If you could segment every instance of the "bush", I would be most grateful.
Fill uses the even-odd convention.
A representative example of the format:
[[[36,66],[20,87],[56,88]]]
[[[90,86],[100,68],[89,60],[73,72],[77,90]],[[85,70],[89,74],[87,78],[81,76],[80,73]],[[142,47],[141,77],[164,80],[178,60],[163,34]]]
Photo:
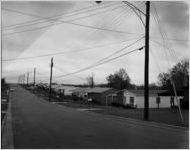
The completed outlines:
[[[137,108],[131,105],[122,105],[123,108],[130,109],[134,109]]]
[[[170,107],[173,109],[177,109],[179,107],[175,105]]]
[[[123,106],[121,104],[113,102],[112,105],[116,107],[118,107]]]

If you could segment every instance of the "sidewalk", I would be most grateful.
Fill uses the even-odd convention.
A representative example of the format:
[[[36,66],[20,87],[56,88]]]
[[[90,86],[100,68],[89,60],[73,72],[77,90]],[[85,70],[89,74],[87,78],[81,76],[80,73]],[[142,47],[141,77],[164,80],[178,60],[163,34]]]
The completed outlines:
[[[1,149],[12,149],[14,148],[13,137],[12,119],[12,115],[11,108],[12,107],[11,102],[12,104],[11,100],[11,96],[9,96],[9,102],[7,112],[5,118],[3,119],[1,135],[2,139],[1,140]],[[11,95],[13,94],[11,93],[10,93]]]

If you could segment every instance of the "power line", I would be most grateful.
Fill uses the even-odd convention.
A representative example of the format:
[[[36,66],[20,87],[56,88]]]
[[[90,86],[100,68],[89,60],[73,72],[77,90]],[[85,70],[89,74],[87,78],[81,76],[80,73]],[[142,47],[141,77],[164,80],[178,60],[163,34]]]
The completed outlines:
[[[47,22],[48,24],[48,22],[51,23],[52,21],[49,22],[49,20],[45,19],[46,20],[42,19],[37,19],[42,21],[38,22],[40,21],[34,22],[30,21],[30,23],[28,24],[20,24],[20,26],[14,27],[7,30],[17,29],[15,28],[17,28],[29,26],[33,25],[42,24]],[[78,20],[88,17],[100,14],[101,13],[108,11],[109,10],[104,10],[106,11],[96,12],[96,13],[81,17],[74,19],[73,20]],[[75,14],[72,14],[64,16],[62,17],[70,17],[78,15],[85,13],[89,11],[91,12],[97,9],[96,7],[94,10],[88,10],[88,11]],[[48,19],[55,19],[56,17],[56,20],[59,20],[60,17],[53,16],[55,17],[48,17]],[[104,9],[111,6],[112,8],[112,6],[116,6],[118,5],[115,5],[111,4],[113,5],[109,5],[105,7],[103,7],[103,10]],[[97,8],[100,9],[101,9],[101,8]],[[113,10],[115,9],[110,9]],[[71,21],[72,21],[72,20],[68,20]],[[120,7],[116,7],[118,8]],[[54,20],[53,22],[55,22]]]
[[[127,1],[123,1],[123,3],[128,4],[129,7],[133,7],[134,8],[144,15],[145,16],[147,15],[141,10],[137,7],[131,3]]]
[[[2,8],[2,9],[13,12],[18,13],[29,16],[40,18],[52,21],[60,22],[56,24],[63,24],[61,23],[69,24],[77,26],[79,26],[87,28],[96,29],[104,31],[119,33],[126,34],[137,34],[139,33],[134,33],[122,31],[109,29],[97,27],[88,25],[81,24],[67,21],[60,20],[54,19],[50,19],[46,17],[39,16],[37,15],[24,12],[19,11],[17,10]],[[34,31],[34,29],[30,29],[32,30],[28,30],[17,32],[7,34],[3,34],[5,35],[3,36],[10,35],[18,33],[26,32],[30,31]],[[46,26],[42,27],[41,27],[37,29],[42,29]],[[49,25],[45,27],[51,26],[53,25]]]
[[[96,9],[97,9],[96,6],[94,6],[93,4],[93,6],[82,8],[69,12],[59,14],[59,15],[52,16],[49,18],[61,17],[67,15],[65,16],[70,15],[72,15],[72,13],[76,13],[77,12],[83,13],[85,12],[81,12],[80,11],[88,9],[96,7],[95,8]],[[20,23],[7,26],[2,27],[5,28],[7,28],[22,25],[20,26],[27,24],[40,21],[45,20],[43,19],[35,19],[37,20],[28,21]],[[99,5],[97,5],[98,8],[101,8],[103,6],[99,7]],[[79,13],[76,14],[78,15]]]
[[[171,47],[171,45],[168,45],[170,43],[166,43],[168,44],[166,45],[165,38],[167,39],[167,35],[163,28],[161,28],[161,23],[160,25],[159,17],[157,11],[155,6],[154,8],[154,4],[153,6],[155,13],[157,22],[162,36],[164,44],[164,47],[167,47],[170,53],[173,57],[175,60],[175,57],[177,61],[177,54],[176,56],[175,52]]]
[[[126,53],[125,53],[113,58],[110,58],[111,57],[116,54],[123,51],[125,49],[131,46],[132,45],[133,45],[142,39],[143,37],[137,40],[137,41],[130,44],[121,49],[120,49],[117,51],[108,56],[103,58],[95,63],[87,67],[81,69],[72,73],[71,73],[64,75],[64,76],[73,75],[80,72],[90,69],[95,67],[106,63],[116,59],[124,56],[133,52],[137,50],[139,50],[143,49],[144,46],[140,48],[130,51]],[[59,78],[63,76],[57,76],[57,77],[54,78]],[[110,59],[108,59],[109,57]]]
[[[139,48],[138,48],[128,52],[120,55],[116,57],[108,59],[109,60],[104,60],[104,58],[89,66],[76,71],[71,73],[59,76],[55,77],[57,78],[61,78],[66,76],[71,75],[82,72],[86,70],[89,70],[90,69],[98,66],[109,62],[118,58],[122,57],[131,53],[135,51],[140,50],[144,48],[144,46]],[[123,49],[124,48],[121,49],[122,51]],[[123,47],[125,48],[127,47]]]
[[[66,71],[63,71],[63,69],[57,65],[55,65],[53,66],[59,70],[59,71],[64,72]],[[85,81],[86,81],[86,79],[78,76],[76,75],[72,75],[72,76],[82,80]]]
[[[140,13],[142,13],[141,10],[137,9],[138,8],[133,5],[132,6],[134,7],[131,7],[131,4],[127,2],[124,1],[124,5],[125,3],[128,7],[129,5],[129,9],[130,7],[133,11],[135,13],[142,23],[145,28],[145,24],[142,18],[141,17]],[[139,14],[135,11],[138,10],[139,12]],[[144,12],[143,14],[145,15]]]
[[[188,40],[184,40],[182,39],[181,41],[181,39],[167,38],[168,39],[164,39],[164,40],[171,41],[184,42],[188,42]],[[150,38],[159,39],[163,40],[163,39],[163,38],[152,36],[150,36]]]
[[[163,4],[165,3],[176,4],[184,5],[185,3],[184,4],[185,0],[184,2],[174,1],[156,1],[156,3]]]
[[[35,56],[27,57],[17,58],[2,60],[3,61],[14,61],[21,60],[30,59],[34,59],[38,58],[51,56],[56,55],[58,55],[70,53],[76,53],[85,51],[92,50],[96,48],[108,46],[119,43],[121,43],[132,40],[136,39],[138,38],[132,38],[134,39],[129,39],[118,42],[111,43],[99,45],[92,47],[82,49],[78,50],[67,51],[56,53],[47,54]]]
[[[102,28],[91,26],[81,24],[65,21],[61,21],[60,23],[56,23],[56,24],[60,24],[65,23],[74,25],[84,27],[95,29],[100,30],[111,32],[113,32],[125,34],[134,34],[143,35],[139,33],[134,33],[121,31],[108,29],[104,28]],[[49,24],[51,25],[48,25],[37,28],[29,30],[20,31],[6,34],[3,35],[6,36],[11,35],[14,34],[12,35],[19,33],[28,32],[38,30],[45,28],[46,28],[53,25],[54,24]],[[33,16],[44,19],[48,20],[49,18],[39,16],[31,14],[21,12],[17,11],[16,12],[18,13],[20,13],[26,15]],[[172,40],[180,42],[188,42],[188,40],[184,40],[171,38],[168,38],[164,40]],[[152,38],[158,38],[160,37],[149,36]],[[50,19],[54,21],[58,21],[60,20]],[[14,11],[15,13],[15,11],[16,10],[11,10],[9,11]]]
[[[98,63],[99,63],[115,55],[116,54],[117,54],[123,51],[127,48],[135,44],[144,38],[144,36],[139,39],[130,44],[119,50],[111,54],[106,57],[105,57],[97,62]]]

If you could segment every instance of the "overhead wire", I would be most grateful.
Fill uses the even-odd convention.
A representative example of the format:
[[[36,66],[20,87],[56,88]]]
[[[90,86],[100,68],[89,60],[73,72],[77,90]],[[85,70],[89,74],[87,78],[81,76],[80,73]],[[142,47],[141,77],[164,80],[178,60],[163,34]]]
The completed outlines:
[[[133,4],[127,1],[123,1],[123,3],[128,4],[128,6],[135,8],[137,10],[145,16],[147,15],[141,10]]]
[[[129,9],[130,7],[140,20],[144,27],[145,27],[145,24],[141,16],[140,17],[140,13],[142,13],[139,9],[135,9],[137,8],[133,6],[132,8],[131,5],[129,3],[125,2],[123,3],[126,4],[128,7],[129,5]],[[138,14],[136,10],[140,11],[139,12]]]
[[[118,58],[124,56],[133,52],[139,50],[139,48],[132,51],[128,52],[124,54],[122,54],[116,57],[112,58],[111,59],[110,57],[111,57],[116,54],[121,52],[125,49],[133,45],[132,44],[128,45],[124,47],[109,55],[103,58],[89,66],[86,67],[78,70],[72,73],[66,74],[68,75],[58,76],[59,79],[59,77],[68,76],[69,75],[78,73],[92,68],[108,62]],[[135,43],[133,43],[134,46]],[[108,59],[108,58],[110,58],[110,59]]]
[[[62,69],[64,68],[59,67],[61,66],[55,65],[53,66],[63,73],[64,72],[66,72]],[[86,79],[78,76],[74,74],[72,76],[81,80],[86,81]]]
[[[56,24],[63,24],[63,23],[72,25],[77,26],[79,26],[87,28],[96,29],[104,31],[112,32],[116,33],[129,34],[137,34],[139,33],[134,33],[122,31],[109,29],[98,27],[88,25],[76,23],[67,21],[60,20],[54,19],[50,19],[46,17],[44,17],[37,15],[24,12],[23,12],[16,10],[10,9],[6,9],[7,11],[11,11],[17,13],[23,14],[24,15],[31,16],[39,18],[41,18],[49,20],[59,22]],[[36,31],[33,29],[29,30],[28,30],[17,32],[12,33],[8,34],[3,34],[4,36],[6,35],[10,35],[18,33],[26,32],[31,31]],[[38,28],[39,29],[41,29],[45,27],[46,26]],[[46,27],[53,26],[51,25],[47,25]],[[2,9],[4,9],[3,7]]]
[[[91,14],[94,10],[98,9],[97,8],[95,9],[89,10],[87,11],[75,14],[73,14],[62,16],[60,16],[65,18],[58,19],[61,17],[57,18],[59,17],[54,18],[56,17],[49,17],[49,20],[48,20],[46,19],[38,19],[43,21],[39,22],[33,22],[29,24],[25,24],[12,28],[8,29],[10,30],[15,29],[22,27],[24,27],[36,25],[46,23],[54,23],[54,24],[51,25],[57,24],[56,23],[53,22],[57,22],[56,21],[52,21],[52,20],[50,21],[51,18],[52,19],[60,20],[68,18],[69,19],[68,17],[71,17],[72,19],[72,16],[77,17],[81,15],[79,14],[84,14],[88,12],[89,11],[90,11]],[[114,8],[98,12],[96,12],[93,14],[88,15],[77,18],[73,18],[72,20],[67,20],[69,21],[73,21],[82,19],[88,17],[97,15],[107,11],[110,11],[118,8],[120,7],[114,7]],[[103,7],[103,9],[108,8],[111,6],[111,7],[114,6],[118,6],[116,5],[112,5],[114,4]],[[102,10],[102,8],[99,8],[99,10]],[[7,11],[9,11],[8,9]]]
[[[138,48],[128,52],[120,55],[116,57],[109,59],[99,63],[98,64],[83,68],[83,69],[77,71],[67,74],[59,76],[55,77],[57,78],[61,78],[64,77],[78,73],[85,71],[90,69],[101,65],[109,62],[119,58],[127,55],[133,52],[138,50],[138,51],[143,49],[144,47],[145,46]]]
[[[158,18],[154,15],[156,14],[152,14],[153,18],[157,24],[158,26],[159,31],[162,38],[163,46],[164,49],[165,47],[164,51],[163,49],[165,55],[165,59],[168,60],[167,56],[168,57],[167,55],[167,51],[165,49],[166,49],[167,45],[166,47],[166,43],[164,35],[162,31],[162,29],[158,20]],[[169,67],[169,62],[168,65]],[[153,7],[153,4],[152,5]],[[151,39],[150,38],[150,40],[151,40]],[[167,60],[167,62],[168,62],[168,61]]]
[[[71,50],[55,53],[47,54],[34,56],[28,57],[15,58],[9,59],[5,59],[1,61],[3,62],[10,61],[23,60],[28,59],[32,59],[44,57],[59,55],[59,56],[63,54],[75,53],[87,51],[92,50],[96,48],[98,48],[108,46],[115,44],[121,43],[137,39],[138,38],[131,38],[133,39],[129,39],[117,42],[105,44],[98,45],[91,47],[81,49],[77,50],[78,49],[74,50],[69,51]]]
[[[67,16],[77,15],[81,13],[87,13],[85,12],[90,11],[97,9],[98,8],[103,8],[101,7],[105,8],[101,5],[102,6],[96,5],[98,6],[91,5],[91,6],[83,8],[82,8],[68,12],[65,12],[58,15],[55,15],[48,18],[66,17],[64,16],[69,17]],[[16,24],[5,26],[3,26],[3,30],[4,29],[16,26],[21,26],[36,22],[40,21],[44,21],[44,19],[43,19],[39,18],[41,19],[31,20],[33,21],[28,21]],[[87,11],[83,11],[83,10],[87,10],[86,9],[88,10]],[[91,9],[90,8],[95,8],[95,9]],[[90,9],[89,11],[88,9],[89,9]],[[81,11],[83,12],[80,12]]]
[[[154,4],[153,7],[155,12],[156,18],[157,20],[163,36],[163,41],[164,39],[167,39],[167,35],[166,32],[163,30],[163,27],[161,28],[160,21],[159,21],[159,17],[157,12],[156,7],[154,7]],[[168,48],[170,53],[173,57],[174,60],[177,60],[177,57],[174,50],[171,48],[171,44],[169,45],[169,43],[165,43],[167,44],[166,47]],[[164,26],[162,25],[162,26]]]

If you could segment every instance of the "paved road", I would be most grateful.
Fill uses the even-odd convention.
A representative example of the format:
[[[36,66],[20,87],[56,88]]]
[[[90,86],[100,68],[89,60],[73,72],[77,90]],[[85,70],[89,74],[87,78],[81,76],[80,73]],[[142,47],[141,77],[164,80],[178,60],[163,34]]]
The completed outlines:
[[[117,119],[113,116],[108,116],[86,111],[78,111],[74,108],[70,108],[56,104],[53,104],[38,98],[34,95],[18,86],[14,86],[15,91],[12,96],[12,105],[14,137],[14,148],[47,148],[51,149],[58,148],[124,148],[132,148],[189,148],[189,139],[188,132],[181,129],[163,128],[151,126],[143,125],[129,121],[125,119]]]

